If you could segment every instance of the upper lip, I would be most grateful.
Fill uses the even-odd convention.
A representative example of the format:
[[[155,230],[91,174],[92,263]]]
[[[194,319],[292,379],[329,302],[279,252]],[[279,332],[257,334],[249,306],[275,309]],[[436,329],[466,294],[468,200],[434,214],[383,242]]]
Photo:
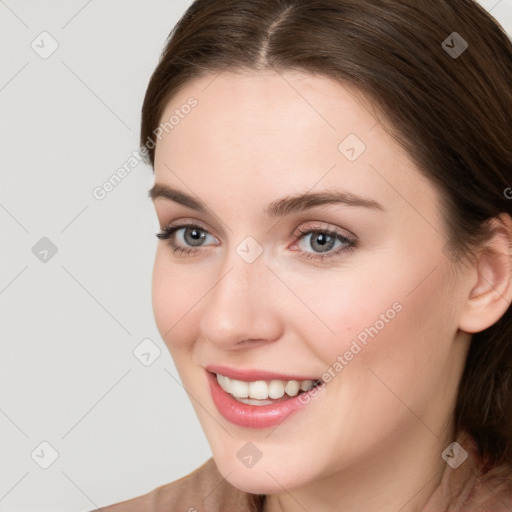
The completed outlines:
[[[316,377],[286,374],[277,372],[271,372],[263,370],[253,369],[245,369],[235,368],[219,365],[209,365],[204,368],[210,372],[226,376],[232,379],[249,382],[260,380],[266,381],[277,380],[281,380],[285,381],[294,380],[300,381],[311,380],[321,380]]]

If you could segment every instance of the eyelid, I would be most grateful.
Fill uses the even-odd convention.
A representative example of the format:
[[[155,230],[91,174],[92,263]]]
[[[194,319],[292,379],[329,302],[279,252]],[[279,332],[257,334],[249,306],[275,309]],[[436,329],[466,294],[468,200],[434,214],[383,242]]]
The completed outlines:
[[[163,231],[168,230],[173,228],[180,229],[178,228],[194,227],[198,227],[212,236],[219,242],[219,238],[214,234],[210,228],[200,221],[190,218],[181,218],[183,219],[176,220],[166,224],[160,229]]]
[[[305,232],[319,231],[320,232],[329,232],[340,235],[354,242],[358,242],[358,237],[351,232],[345,229],[337,227],[325,222],[319,221],[312,221],[302,224],[291,232],[289,236],[292,238],[300,239]]]
[[[288,238],[299,239],[303,235],[305,231],[314,231],[331,232],[334,234],[341,234],[352,241],[356,242],[359,238],[350,231],[332,225],[328,223],[320,221],[308,221],[305,228],[302,223],[298,228],[294,228],[288,236]],[[166,224],[163,226],[162,231],[167,230],[172,228],[195,227],[197,226],[211,235],[218,241],[218,237],[207,227],[200,221],[190,218],[183,218]],[[340,229],[344,232],[340,233]],[[316,225],[311,225],[312,222]]]

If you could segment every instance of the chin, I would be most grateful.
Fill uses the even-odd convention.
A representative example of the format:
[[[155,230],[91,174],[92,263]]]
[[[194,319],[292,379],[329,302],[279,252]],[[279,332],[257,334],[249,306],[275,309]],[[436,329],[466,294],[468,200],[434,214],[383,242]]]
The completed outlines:
[[[252,473],[251,470],[237,473],[239,474],[231,473],[226,479],[229,483],[241,491],[254,494],[272,494],[282,492],[283,488],[290,489],[290,485],[287,479],[281,486],[269,475],[265,472],[258,471],[257,473]]]
[[[309,482],[307,475],[298,474],[286,467],[281,466],[279,461],[267,460],[264,465],[262,459],[252,467],[248,468],[244,467],[238,459],[218,459],[214,457],[215,462],[219,471],[231,485],[244,492],[255,494],[270,494],[283,492],[283,488],[289,490]]]

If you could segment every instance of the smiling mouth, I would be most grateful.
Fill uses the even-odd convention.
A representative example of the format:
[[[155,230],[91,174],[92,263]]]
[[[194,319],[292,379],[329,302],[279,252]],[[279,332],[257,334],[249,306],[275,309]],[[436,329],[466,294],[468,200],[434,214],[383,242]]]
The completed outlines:
[[[305,380],[301,381],[295,380],[273,380],[267,381],[263,380],[249,381],[244,381],[230,378],[219,373],[215,373],[217,381],[222,389],[236,400],[244,404],[260,406],[272,404],[288,400],[321,385],[324,382],[320,380]]]

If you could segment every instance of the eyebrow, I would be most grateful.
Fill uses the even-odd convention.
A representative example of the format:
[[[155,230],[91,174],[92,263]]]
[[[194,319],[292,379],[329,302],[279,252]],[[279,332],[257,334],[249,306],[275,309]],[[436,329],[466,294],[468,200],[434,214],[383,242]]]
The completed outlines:
[[[385,211],[384,207],[379,203],[372,199],[356,195],[348,192],[337,190],[326,190],[321,192],[311,193],[304,193],[293,196],[288,196],[274,201],[264,210],[264,214],[268,217],[281,217],[313,208],[317,206],[329,204],[343,204],[351,206],[365,207]],[[202,213],[207,213],[208,209],[203,202],[183,192],[163,184],[156,184],[148,191],[148,195],[153,201],[157,198],[164,198],[172,201]]]

